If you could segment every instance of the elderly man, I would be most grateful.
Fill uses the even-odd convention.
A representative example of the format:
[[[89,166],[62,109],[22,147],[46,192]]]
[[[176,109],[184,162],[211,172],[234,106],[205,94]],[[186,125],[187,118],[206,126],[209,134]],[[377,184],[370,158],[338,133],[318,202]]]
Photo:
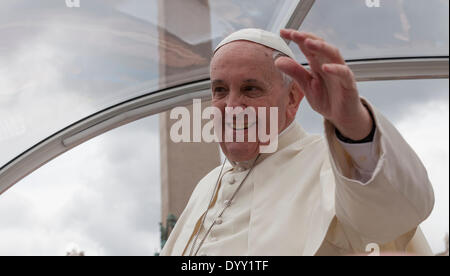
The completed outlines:
[[[429,254],[429,248],[418,226],[430,213],[434,204],[434,195],[425,169],[416,155],[393,126],[369,103],[359,96],[353,74],[336,48],[313,34],[283,29],[280,36],[259,29],[244,29],[232,34],[221,42],[214,52],[210,67],[212,90],[212,104],[224,113],[227,107],[278,107],[278,147],[275,153],[260,153],[260,140],[253,142],[219,142],[228,162],[213,170],[199,182],[162,251],[161,255],[335,255],[362,254],[372,249],[390,252]],[[294,119],[302,98],[306,98],[312,108],[325,118],[325,137],[308,135]],[[310,71],[296,62],[291,51],[281,37],[296,43],[309,61]],[[222,127],[232,127],[237,133],[236,125]]]

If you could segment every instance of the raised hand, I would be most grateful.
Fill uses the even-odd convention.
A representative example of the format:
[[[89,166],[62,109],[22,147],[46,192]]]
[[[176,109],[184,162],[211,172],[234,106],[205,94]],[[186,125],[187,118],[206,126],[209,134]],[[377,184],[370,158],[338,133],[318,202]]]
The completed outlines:
[[[327,43],[321,38],[310,33],[284,29],[280,31],[280,35],[284,38],[295,42],[308,60],[310,67],[310,71],[306,70],[303,66],[291,58],[285,57],[278,58],[275,64],[279,69],[292,77],[301,87],[305,96],[313,110],[321,114],[324,118],[328,120],[345,136],[353,140],[359,140],[365,138],[371,131],[373,122],[368,111],[361,102],[357,88],[353,72],[345,63],[344,59],[337,48]]]

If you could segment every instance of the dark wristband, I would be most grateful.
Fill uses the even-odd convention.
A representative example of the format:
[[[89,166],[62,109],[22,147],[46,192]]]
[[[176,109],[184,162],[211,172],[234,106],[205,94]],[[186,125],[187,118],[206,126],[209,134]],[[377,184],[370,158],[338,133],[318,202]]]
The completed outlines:
[[[342,135],[336,127],[335,129],[335,133],[338,139],[345,143],[353,144],[368,143],[373,141],[375,132],[376,130],[376,126],[373,114],[372,113],[369,108],[366,107],[371,117],[372,121],[372,129],[368,136],[360,140],[353,140]]]

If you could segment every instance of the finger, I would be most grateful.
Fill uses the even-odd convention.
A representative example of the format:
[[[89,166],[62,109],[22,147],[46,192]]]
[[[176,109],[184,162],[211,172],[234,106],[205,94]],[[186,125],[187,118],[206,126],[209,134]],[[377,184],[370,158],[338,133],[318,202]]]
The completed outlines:
[[[292,77],[295,80],[306,90],[309,86],[309,84],[312,78],[311,74],[301,65],[294,60],[290,58],[286,57],[280,57],[275,61],[275,65],[278,69]]]
[[[322,38],[312,33],[290,29],[283,29],[281,30],[280,31],[280,35],[284,38],[286,39],[295,41],[295,39],[302,40],[304,40],[308,38],[312,39],[323,40]]]
[[[304,91],[304,94],[310,105],[313,109],[319,112],[324,103],[329,102],[326,98],[328,94],[324,91],[323,82],[319,77],[319,79],[315,79],[311,80],[311,89],[307,91]]]
[[[323,41],[323,39],[311,33],[305,32],[301,32],[293,30],[283,30],[279,32],[283,37],[290,40],[295,42],[300,48],[305,55],[313,55],[314,53],[309,51],[305,45],[305,41],[308,39],[313,40]]]
[[[355,89],[356,87],[356,83],[354,75],[352,71],[347,65],[337,64],[323,64],[322,67],[323,72],[330,75],[336,76],[341,84],[345,89]]]
[[[284,29],[280,31],[280,35],[285,38],[287,39],[295,42],[299,48],[303,53],[310,64],[311,70],[313,75],[315,76],[316,74],[313,70],[318,68],[316,68],[317,66],[315,65],[311,66],[312,57],[309,56],[313,54],[309,52],[308,52],[306,48],[303,44],[304,38],[304,34],[300,34],[300,36],[294,36],[294,34],[299,34],[299,32],[292,30],[291,30]],[[300,80],[299,83],[301,84]],[[301,85],[304,86],[304,84]]]
[[[293,30],[281,30],[280,33],[282,36],[295,42],[298,46],[301,51],[305,56],[310,66],[312,75],[317,78],[321,73],[321,64],[326,63],[332,62],[321,57],[317,57],[317,55],[314,51],[310,51],[306,46],[305,42],[310,40],[317,41],[323,41],[323,39],[311,33],[305,32],[300,32]]]
[[[302,66],[296,62],[291,59],[284,57],[286,58],[280,58],[276,60],[275,64],[279,69],[292,77],[300,86],[306,98],[311,105],[312,106],[318,106],[323,100],[324,95],[323,91],[322,80],[320,76],[314,77]]]
[[[280,35],[284,38],[295,42],[303,53],[307,58],[314,55],[314,53],[308,50],[304,43],[306,39],[322,40],[318,37],[311,33],[295,31],[296,30],[288,30],[284,29],[280,31]]]
[[[308,39],[306,39],[304,43],[309,51],[316,53],[316,56],[319,56],[321,60],[327,60],[332,63],[346,64],[344,59],[337,48],[324,41]]]

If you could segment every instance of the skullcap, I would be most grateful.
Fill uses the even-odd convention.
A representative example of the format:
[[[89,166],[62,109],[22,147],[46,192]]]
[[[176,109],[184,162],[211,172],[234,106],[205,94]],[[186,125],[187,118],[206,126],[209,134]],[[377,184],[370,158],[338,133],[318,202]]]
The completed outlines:
[[[280,36],[275,34],[271,32],[260,29],[250,28],[242,29],[235,32],[231,34],[221,41],[215,49],[214,53],[221,47],[231,42],[236,41],[242,40],[249,41],[277,50],[282,53],[294,59],[294,55],[292,51],[284,40]]]

